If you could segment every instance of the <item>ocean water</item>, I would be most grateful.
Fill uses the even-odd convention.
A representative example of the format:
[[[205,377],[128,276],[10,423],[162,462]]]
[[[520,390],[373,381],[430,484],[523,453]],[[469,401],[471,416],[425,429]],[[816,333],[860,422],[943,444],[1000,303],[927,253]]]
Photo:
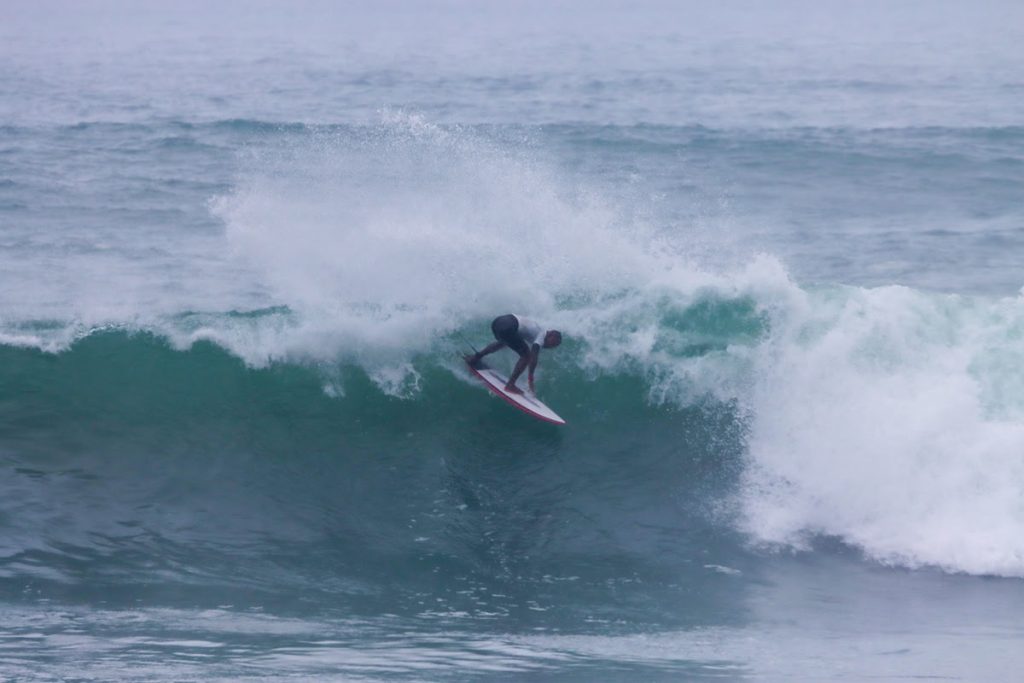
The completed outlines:
[[[7,2],[0,5],[0,681],[679,681],[1020,680],[1024,653],[1024,4],[1005,2],[577,2],[271,3]],[[537,390],[569,423],[555,428],[513,411],[467,377],[457,354],[488,341],[490,318],[513,310],[564,331],[563,347],[542,353]]]

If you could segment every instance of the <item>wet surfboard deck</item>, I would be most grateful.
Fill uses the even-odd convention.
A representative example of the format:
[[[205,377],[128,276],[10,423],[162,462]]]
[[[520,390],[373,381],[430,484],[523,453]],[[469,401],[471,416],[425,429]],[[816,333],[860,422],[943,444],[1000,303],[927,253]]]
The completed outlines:
[[[471,365],[467,359],[467,365],[474,374],[494,393],[516,408],[538,419],[551,423],[561,425],[567,424],[561,417],[529,391],[518,393],[509,392],[505,388],[508,378],[481,361]]]

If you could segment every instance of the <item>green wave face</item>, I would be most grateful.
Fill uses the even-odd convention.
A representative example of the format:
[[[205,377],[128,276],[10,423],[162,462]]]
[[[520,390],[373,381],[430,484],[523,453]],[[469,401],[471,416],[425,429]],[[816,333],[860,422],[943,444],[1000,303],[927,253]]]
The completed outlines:
[[[193,582],[241,592],[237,599],[256,601],[289,585],[379,613],[384,603],[418,609],[417,596],[441,588],[447,608],[472,611],[481,591],[502,595],[528,584],[570,612],[533,619],[583,619],[607,583],[634,576],[646,589],[623,588],[608,610],[631,610],[634,600],[663,600],[674,624],[694,613],[683,585],[698,584],[716,601],[723,574],[705,567],[748,568],[767,547],[810,548],[830,538],[882,562],[1006,576],[1020,576],[1012,462],[1021,443],[1020,302],[932,295],[903,288],[800,288],[786,284],[749,297],[706,290],[689,298],[627,291],[602,302],[564,301],[558,315],[567,334],[564,346],[541,353],[539,395],[569,421],[563,428],[535,421],[489,395],[464,369],[457,354],[469,343],[485,343],[488,319],[477,319],[403,349],[348,346],[311,354],[303,314],[283,308],[244,313],[175,315],[158,330],[105,329],[86,334],[57,354],[26,346],[0,346],[4,410],[0,430],[5,476],[0,518],[5,530],[3,576],[61,592],[109,590],[182,592]],[[57,324],[22,327],[24,336],[48,334]],[[493,362],[512,364],[507,351]]]
[[[419,594],[439,595],[443,609],[497,613],[542,624],[582,624],[597,610],[610,616],[639,610],[652,596],[623,580],[655,582],[668,605],[689,599],[677,587],[680,574],[705,582],[711,601],[726,584],[690,559],[696,550],[724,567],[743,562],[744,551],[719,502],[737,485],[743,449],[743,424],[735,407],[711,401],[686,407],[651,404],[645,378],[633,372],[594,377],[563,358],[544,369],[544,396],[571,416],[569,429],[534,421],[493,398],[445,357],[427,355],[416,360],[420,389],[411,399],[387,395],[359,366],[344,364],[334,370],[344,394],[325,394],[321,368],[285,363],[252,369],[217,345],[203,342],[181,352],[151,334],[106,332],[88,336],[57,356],[25,348],[0,347],[0,378],[6,407],[0,429],[4,474],[0,521],[4,530],[2,581],[29,582],[50,595],[87,599],[102,592],[105,600],[196,596],[197,586],[242,604],[300,596],[371,614],[422,611]],[[524,589],[550,600],[559,610],[522,614]],[[622,582],[622,595],[609,604],[602,586]],[[689,621],[693,610],[678,609],[673,620]]]

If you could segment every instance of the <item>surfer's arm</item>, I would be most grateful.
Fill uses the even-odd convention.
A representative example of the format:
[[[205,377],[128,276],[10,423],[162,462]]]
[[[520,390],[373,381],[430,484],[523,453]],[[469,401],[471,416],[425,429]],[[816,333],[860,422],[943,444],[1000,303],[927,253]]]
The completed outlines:
[[[485,356],[495,352],[506,346],[505,342],[496,341],[487,346],[483,350],[479,351],[474,354],[467,356],[467,360],[472,366]]]
[[[534,386],[534,373],[539,360],[540,346],[539,344],[532,345],[528,363],[528,384],[531,391],[535,391]]]

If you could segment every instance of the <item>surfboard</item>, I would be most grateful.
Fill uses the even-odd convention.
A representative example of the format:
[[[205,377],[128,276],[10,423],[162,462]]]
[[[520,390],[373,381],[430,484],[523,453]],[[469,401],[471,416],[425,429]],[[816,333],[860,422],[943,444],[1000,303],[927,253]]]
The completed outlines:
[[[474,365],[470,365],[467,360],[467,365],[474,374],[494,393],[516,408],[538,419],[551,423],[561,425],[567,424],[561,417],[529,391],[525,391],[521,394],[509,392],[504,389],[509,379],[501,373],[488,366],[480,360]]]

